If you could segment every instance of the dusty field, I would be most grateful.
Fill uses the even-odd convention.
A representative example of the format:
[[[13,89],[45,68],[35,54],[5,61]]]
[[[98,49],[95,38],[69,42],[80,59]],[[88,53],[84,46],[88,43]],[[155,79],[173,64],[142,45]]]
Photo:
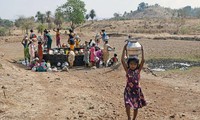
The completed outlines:
[[[127,120],[124,108],[123,97],[123,93],[126,82],[125,73],[121,67],[114,71],[109,68],[104,68],[93,70],[81,68],[76,68],[72,69],[68,72],[50,73],[37,73],[26,70],[23,66],[9,62],[13,59],[19,59],[23,57],[22,47],[19,42],[0,42],[0,64],[3,64],[0,68],[0,120],[62,120]],[[196,67],[185,71],[172,71],[157,73],[157,77],[147,72],[142,72],[141,85],[148,104],[147,106],[139,110],[138,120],[200,120],[200,68]],[[144,39],[140,41],[144,45],[146,59],[157,58],[174,58],[193,59],[198,60],[200,53],[200,42],[191,41],[157,40]],[[121,37],[119,38],[111,38],[110,44],[116,47],[116,52],[120,56],[125,37]],[[86,35],[83,39],[89,40],[90,38]],[[4,96],[3,91],[4,91],[6,96]],[[4,85],[5,89],[2,88]]]

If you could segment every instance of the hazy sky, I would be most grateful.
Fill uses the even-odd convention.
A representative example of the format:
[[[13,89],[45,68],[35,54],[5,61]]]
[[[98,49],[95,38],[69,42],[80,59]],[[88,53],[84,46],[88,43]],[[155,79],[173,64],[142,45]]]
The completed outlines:
[[[136,10],[139,3],[144,2],[149,3],[149,5],[152,5],[157,3],[164,7],[179,8],[189,5],[193,7],[200,7],[200,0],[82,0],[85,2],[87,11],[88,13],[93,8],[96,12],[98,18],[105,18],[112,17],[115,12],[123,14],[125,10],[126,11],[129,12],[132,10]],[[13,19],[17,18],[22,15],[27,16],[35,16],[36,12],[39,11],[44,12],[49,10],[53,12],[54,12],[56,8],[66,2],[68,0],[0,0],[0,17],[6,19]]]

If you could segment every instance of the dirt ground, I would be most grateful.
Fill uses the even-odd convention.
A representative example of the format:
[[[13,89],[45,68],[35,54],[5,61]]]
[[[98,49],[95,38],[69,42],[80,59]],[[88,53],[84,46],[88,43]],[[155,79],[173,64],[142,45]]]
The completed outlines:
[[[27,70],[21,65],[12,62],[13,60],[17,60],[23,57],[23,48],[20,42],[0,42],[0,113],[0,120],[127,120],[126,114],[124,109],[123,94],[126,81],[125,73],[121,66],[116,71],[109,68],[91,69],[87,69],[83,67],[76,67],[67,72],[56,72],[38,73]],[[148,104],[147,106],[139,110],[138,120],[200,120],[200,67],[195,67],[185,71],[176,71],[158,72],[156,77],[150,73],[143,71],[141,75],[141,85]],[[200,42],[194,41],[155,40],[145,39],[140,41],[144,45],[146,59],[155,58],[195,58],[200,56]],[[111,45],[116,47],[116,51],[120,58],[125,37],[112,38],[111,36],[110,41]],[[89,40],[89,37],[85,36],[83,39]]]

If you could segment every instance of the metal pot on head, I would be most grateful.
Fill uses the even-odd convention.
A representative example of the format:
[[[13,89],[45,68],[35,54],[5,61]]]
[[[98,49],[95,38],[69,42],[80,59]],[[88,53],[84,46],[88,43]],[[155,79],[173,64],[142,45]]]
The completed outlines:
[[[138,56],[140,53],[141,55],[141,47],[140,43],[139,43],[137,38],[129,38],[127,41],[126,39],[127,43],[127,57],[131,57]]]

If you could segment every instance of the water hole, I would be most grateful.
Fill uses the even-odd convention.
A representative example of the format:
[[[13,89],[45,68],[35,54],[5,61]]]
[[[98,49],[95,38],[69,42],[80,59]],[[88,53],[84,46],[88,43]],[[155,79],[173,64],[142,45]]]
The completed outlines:
[[[149,59],[151,60],[147,60],[146,63],[147,63],[149,68],[154,71],[164,71],[177,69],[182,70],[186,70],[191,67],[200,67],[200,61],[190,61],[178,59],[179,60],[175,59]]]

